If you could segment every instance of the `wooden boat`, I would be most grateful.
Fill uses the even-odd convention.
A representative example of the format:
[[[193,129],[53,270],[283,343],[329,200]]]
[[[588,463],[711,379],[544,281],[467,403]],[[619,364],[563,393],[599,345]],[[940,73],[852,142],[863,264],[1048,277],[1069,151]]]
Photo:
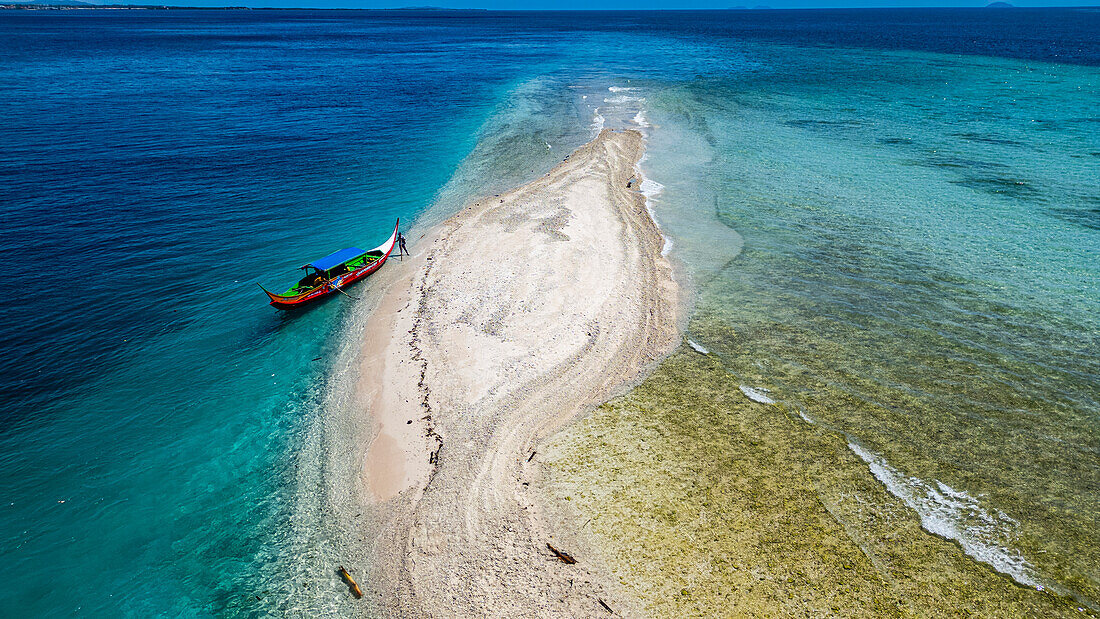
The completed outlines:
[[[298,308],[317,300],[338,292],[343,292],[343,288],[377,271],[385,262],[395,245],[398,233],[399,219],[393,232],[387,241],[374,249],[366,251],[355,247],[343,249],[299,267],[306,271],[306,275],[283,294],[275,294],[260,286],[270,298],[270,305],[279,309],[287,309]]]

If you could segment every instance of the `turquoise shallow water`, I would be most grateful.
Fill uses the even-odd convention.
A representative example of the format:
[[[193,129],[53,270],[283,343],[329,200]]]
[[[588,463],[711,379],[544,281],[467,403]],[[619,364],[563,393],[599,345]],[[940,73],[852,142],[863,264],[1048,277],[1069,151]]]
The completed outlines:
[[[11,273],[63,268],[63,279],[22,291],[2,310],[5,341],[3,456],[3,581],[0,606],[26,616],[61,614],[187,615],[235,612],[246,598],[249,612],[323,604],[286,591],[294,540],[330,537],[325,521],[294,522],[297,498],[317,490],[297,470],[319,460],[319,450],[306,451],[312,426],[324,410],[334,377],[332,366],[352,304],[337,298],[303,315],[279,314],[267,306],[254,282],[280,287],[294,280],[294,266],[344,246],[379,243],[398,216],[409,222],[427,208],[477,141],[478,130],[528,72],[526,52],[486,60],[484,72],[456,80],[456,61],[438,62],[449,54],[478,57],[424,24],[334,19],[323,14],[97,14],[4,14],[4,102],[3,156],[4,266]]]
[[[6,348],[3,359],[0,606],[25,615],[218,615],[356,611],[330,568],[365,568],[339,437],[348,418],[354,335],[369,316],[341,297],[297,317],[269,311],[254,283],[289,284],[295,264],[345,245],[379,242],[393,219],[432,221],[457,209],[470,196],[492,193],[539,174],[603,126],[642,128],[650,138],[644,187],[698,293],[697,313],[738,333],[735,342],[691,332],[742,381],[845,433],[882,482],[927,517],[927,528],[1031,586],[1054,586],[1096,600],[1100,475],[1097,468],[1100,140],[1095,13],[1049,12],[1011,17],[970,12],[848,12],[431,15],[322,12],[97,12],[57,14],[8,12],[0,16],[0,114],[0,205],[6,222],[0,261],[20,286],[0,314]],[[49,269],[64,269],[64,281],[41,279]]]
[[[1097,599],[1098,454],[1100,254],[1097,220],[1097,70],[1090,68],[906,53],[885,55],[851,50],[814,59],[815,72],[794,73],[775,59],[741,81],[718,80],[664,89],[649,99],[656,124],[650,175],[670,180],[657,212],[673,218],[682,202],[706,203],[714,218],[742,234],[745,249],[731,261],[701,272],[699,315],[726,323],[738,334],[733,341],[708,340],[706,332],[692,335],[701,345],[720,352],[728,369],[749,387],[769,389],[768,397],[800,410],[812,422],[843,432],[880,481],[921,515],[925,529],[958,542],[964,551],[1025,583]],[[786,49],[759,49],[757,58],[789,58]]]

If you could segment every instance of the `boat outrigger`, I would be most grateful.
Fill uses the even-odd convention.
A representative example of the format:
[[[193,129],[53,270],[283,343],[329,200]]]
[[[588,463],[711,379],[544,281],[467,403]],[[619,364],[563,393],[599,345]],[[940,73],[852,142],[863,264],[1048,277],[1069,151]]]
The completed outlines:
[[[279,309],[287,309],[296,308],[338,292],[345,294],[344,287],[378,270],[385,262],[394,247],[398,235],[399,219],[388,241],[373,249],[368,251],[353,247],[343,249],[299,267],[306,271],[306,275],[282,295],[273,293],[260,286],[271,300],[270,305]]]

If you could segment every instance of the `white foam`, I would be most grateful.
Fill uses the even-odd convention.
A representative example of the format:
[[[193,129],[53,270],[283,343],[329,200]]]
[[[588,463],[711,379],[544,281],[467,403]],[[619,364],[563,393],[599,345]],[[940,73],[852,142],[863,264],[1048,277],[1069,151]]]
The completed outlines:
[[[594,116],[592,125],[595,132],[597,134],[603,130],[605,125],[605,119],[599,112],[599,107],[597,107],[594,112]]]
[[[645,199],[645,207],[651,219],[657,227],[664,241],[661,253],[662,256],[666,256],[671,249],[673,244],[671,239],[661,231],[661,227],[653,207],[652,198],[660,193],[661,185],[643,177],[638,189]],[[660,188],[656,190],[651,190],[647,191],[647,183],[652,183]],[[636,168],[637,175],[641,176],[641,172]]]
[[[651,126],[647,121],[644,115],[644,112],[640,110],[633,118],[633,122],[637,125],[642,128],[647,128]]]
[[[624,92],[635,91],[639,88],[631,87],[626,87],[612,86],[607,89],[611,92]]]
[[[645,205],[648,213],[651,219],[657,227],[660,232],[661,227],[653,207],[653,203],[652,199],[659,195],[664,189],[664,185],[645,177],[641,170],[641,163],[645,161],[648,156],[648,152],[644,152],[635,167],[636,176],[641,179],[639,186],[639,190],[645,198]],[[673,242],[671,238],[666,235],[661,231],[661,235],[664,241],[661,253],[662,256],[667,256],[673,246]]]
[[[764,388],[754,388],[743,385],[738,386],[743,394],[751,400],[764,404],[775,404],[775,400],[767,395],[770,391]]]
[[[1018,522],[996,508],[985,509],[975,497],[946,485],[938,480],[931,484],[915,477],[907,476],[891,466],[880,456],[850,441],[848,447],[866,463],[872,473],[886,488],[919,515],[922,527],[931,533],[956,541],[968,555],[991,566],[998,571],[1009,575],[1022,584],[1035,587],[1042,587],[1034,568],[1011,543],[1017,536]]]
[[[615,105],[620,105],[628,103],[640,102],[644,102],[645,98],[623,95],[604,98],[604,103]]]
[[[709,354],[709,350],[697,343],[690,339],[688,339],[687,342],[689,346],[697,352],[705,355]]]
[[[648,178],[643,178],[639,186],[639,189],[644,196],[648,199],[654,198],[661,194],[665,186]]]

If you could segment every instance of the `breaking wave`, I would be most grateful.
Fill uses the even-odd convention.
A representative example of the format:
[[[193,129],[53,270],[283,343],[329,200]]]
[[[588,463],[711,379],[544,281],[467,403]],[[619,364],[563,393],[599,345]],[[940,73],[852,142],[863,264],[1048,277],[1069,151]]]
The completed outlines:
[[[764,388],[754,388],[743,385],[740,385],[739,388],[744,395],[752,401],[764,404],[775,404],[776,401],[767,394],[771,391]]]
[[[985,509],[975,497],[937,481],[930,483],[915,477],[907,476],[887,463],[885,459],[853,442],[849,442],[848,447],[868,465],[872,473],[888,490],[918,514],[923,528],[931,533],[957,542],[965,553],[1028,586],[1044,588],[1033,566],[1011,544],[1016,537],[1019,522],[996,508]]]
[[[596,134],[603,130],[605,123],[605,118],[600,114],[598,106],[595,110],[593,119],[592,126]]]

